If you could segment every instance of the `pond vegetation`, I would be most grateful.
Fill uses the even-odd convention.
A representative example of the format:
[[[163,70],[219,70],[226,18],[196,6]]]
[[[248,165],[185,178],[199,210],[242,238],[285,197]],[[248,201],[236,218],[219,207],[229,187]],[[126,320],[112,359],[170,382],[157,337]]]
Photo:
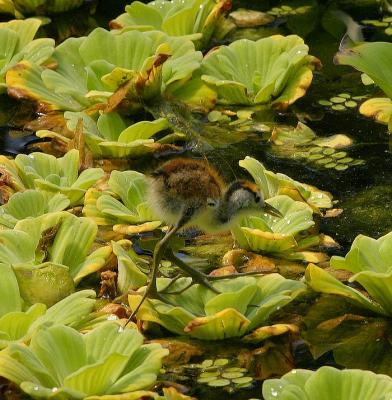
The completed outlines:
[[[203,0],[110,1],[54,0],[0,0],[0,359],[0,395],[1,399],[177,400],[234,398],[240,400],[277,399],[392,400],[392,139],[392,4],[387,0],[275,0],[257,1]],[[152,195],[153,177],[170,178],[170,168],[185,161],[163,162],[177,158],[194,160],[193,167],[204,165],[206,175],[170,196],[173,206],[187,199],[191,207],[180,204],[173,212],[175,220]],[[218,215],[230,231],[204,232],[198,228],[212,224]],[[200,203],[181,197],[188,190]],[[202,178],[212,181],[216,188],[204,187]]]

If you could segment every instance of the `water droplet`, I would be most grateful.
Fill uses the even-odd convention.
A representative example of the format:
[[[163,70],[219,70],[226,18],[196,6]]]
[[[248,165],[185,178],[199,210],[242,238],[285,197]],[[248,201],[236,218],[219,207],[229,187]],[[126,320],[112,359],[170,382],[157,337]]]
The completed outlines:
[[[271,389],[271,394],[273,397],[277,397],[278,396],[278,392],[274,389]]]

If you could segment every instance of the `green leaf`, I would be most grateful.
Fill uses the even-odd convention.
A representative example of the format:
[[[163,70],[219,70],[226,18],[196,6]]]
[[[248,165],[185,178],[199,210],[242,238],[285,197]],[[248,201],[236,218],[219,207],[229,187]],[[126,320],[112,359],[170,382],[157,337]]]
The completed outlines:
[[[287,195],[293,199],[298,201],[302,201],[308,203],[313,208],[317,210],[321,208],[332,208],[332,196],[330,193],[322,191],[314,187],[294,180],[288,176],[280,173],[275,173],[266,169],[260,161],[248,156],[244,160],[240,160],[239,165],[247,170],[251,175],[266,199],[278,195]]]
[[[22,307],[22,299],[21,299],[17,280],[13,271],[10,265],[6,264],[0,263],[0,272],[1,276],[0,283],[0,317],[10,312],[17,311],[21,311]],[[0,326],[0,332],[2,329]]]
[[[216,1],[210,0],[191,0],[184,2],[177,0],[167,2],[151,2],[144,4],[139,1],[135,1],[130,5],[125,8],[126,13],[122,14],[110,23],[111,27],[124,31],[131,30],[147,31],[152,30],[162,31],[171,36],[176,36],[185,37],[193,40],[198,48],[202,48],[206,47],[212,36],[227,5],[225,0]]]
[[[346,297],[355,304],[358,305],[378,314],[385,315],[389,315],[389,310],[383,308],[378,304],[372,301],[357,290],[343,284],[327,272],[314,265],[310,264],[307,268],[305,274],[306,283],[314,290],[319,292],[338,295]]]
[[[148,392],[139,392],[131,393],[153,385],[162,364],[162,358],[168,354],[168,350],[157,344],[143,345],[143,336],[135,329],[123,329],[120,325],[113,322],[106,322],[88,333],[83,335],[69,327],[61,325],[43,326],[35,331],[29,345],[10,344],[7,348],[0,353],[0,375],[19,385],[25,392],[34,397],[56,399],[77,399],[94,398],[98,396],[122,398],[121,393],[125,394],[124,399],[138,399],[142,396],[152,394]]]
[[[287,37],[276,35],[271,37],[261,39],[255,42],[246,39],[238,40],[227,46],[223,46],[207,54],[202,63],[202,79],[209,85],[215,88],[218,94],[218,102],[225,104],[266,104],[273,105],[281,109],[285,109],[296,100],[304,95],[312,80],[312,71],[318,60],[308,54],[308,48],[300,37],[293,35]]]
[[[389,272],[392,266],[392,232],[377,239],[378,240],[362,235],[358,235],[353,242],[350,250],[345,257],[333,256],[331,259],[331,266],[338,269],[344,269],[354,273],[365,271],[373,271],[379,273],[385,273]]]
[[[87,357],[83,339],[81,334],[69,327],[59,325],[55,325],[39,331],[33,336],[29,347],[43,365],[60,386],[64,379],[70,374],[82,367],[87,362]]]
[[[374,42],[370,43],[363,43],[356,45],[353,47],[342,50],[335,55],[335,63],[343,65],[349,65],[366,74],[382,89],[389,98],[392,98],[392,68],[390,62],[392,55],[392,44],[385,42]]]
[[[293,370],[279,379],[270,379],[264,382],[263,387],[263,397],[267,400],[279,399],[280,400],[306,400],[316,398],[322,400],[328,400],[332,399],[341,400],[355,400],[360,398],[366,400],[377,400],[388,399],[392,394],[392,378],[385,375],[377,375],[370,371],[356,370],[340,370],[330,367],[324,366],[316,371],[300,370],[301,369]]]
[[[191,337],[206,340],[218,340],[233,337],[240,337],[263,325],[267,324],[268,318],[279,309],[293,300],[299,293],[303,292],[305,287],[303,283],[286,279],[278,274],[272,274],[262,277],[241,277],[216,281],[211,284],[222,293],[217,294],[203,286],[196,284],[189,286],[189,278],[180,278],[170,285],[170,291],[180,291],[176,295],[165,294],[161,295],[165,301],[154,299],[147,299],[139,309],[137,316],[140,320],[156,322],[172,332],[180,335],[185,333]],[[129,295],[129,301],[131,308],[135,308],[139,303],[142,296],[138,295]],[[161,292],[172,280],[162,278],[157,281],[158,288]]]
[[[36,190],[25,190],[27,191],[15,193],[6,204],[0,207],[0,224],[10,228],[13,228],[18,221],[30,217],[37,217],[47,213],[61,211],[68,207],[70,203],[69,199],[64,195],[59,193],[54,195],[49,194],[49,193]]]
[[[296,238],[299,233],[302,233],[314,225],[311,208],[305,203],[293,200],[287,196],[278,195],[267,200],[267,203],[271,205],[282,213],[283,218],[279,218],[264,214],[259,217],[253,216],[242,219],[237,226],[233,230],[234,237],[240,246],[257,252],[278,253],[295,250],[298,244]]]

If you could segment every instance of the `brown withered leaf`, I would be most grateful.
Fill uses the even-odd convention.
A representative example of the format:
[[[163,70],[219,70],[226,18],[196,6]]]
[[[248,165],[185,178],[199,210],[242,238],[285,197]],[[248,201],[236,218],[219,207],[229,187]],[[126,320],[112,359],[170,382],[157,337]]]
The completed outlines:
[[[169,355],[165,357],[164,362],[165,367],[178,367],[176,366],[189,363],[193,357],[197,357],[203,355],[204,351],[201,347],[185,341],[173,339],[155,339],[148,342],[153,343],[159,343],[165,348],[169,349]]]
[[[101,272],[101,277],[100,286],[99,297],[111,298],[115,298],[117,295],[117,273],[113,271],[109,270],[108,270]]]

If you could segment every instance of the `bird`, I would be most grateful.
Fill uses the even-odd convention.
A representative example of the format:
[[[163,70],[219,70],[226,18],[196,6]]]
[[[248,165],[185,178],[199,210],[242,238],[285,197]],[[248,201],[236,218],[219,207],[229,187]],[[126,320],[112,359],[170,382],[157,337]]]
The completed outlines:
[[[174,254],[168,247],[170,239],[181,229],[192,227],[196,227],[205,232],[216,232],[229,230],[243,217],[262,212],[281,218],[282,214],[275,208],[264,201],[263,195],[255,183],[247,180],[236,180],[227,186],[216,169],[205,160],[188,158],[175,158],[164,163],[148,176],[148,201],[154,211],[160,219],[170,226],[164,237],[156,246],[154,250],[150,281],[139,304],[132,313],[130,319],[135,315],[146,297],[160,298],[156,285],[156,280],[160,262],[164,255],[179,267],[195,281],[218,293],[217,289],[209,282],[210,277],[188,265]]]

